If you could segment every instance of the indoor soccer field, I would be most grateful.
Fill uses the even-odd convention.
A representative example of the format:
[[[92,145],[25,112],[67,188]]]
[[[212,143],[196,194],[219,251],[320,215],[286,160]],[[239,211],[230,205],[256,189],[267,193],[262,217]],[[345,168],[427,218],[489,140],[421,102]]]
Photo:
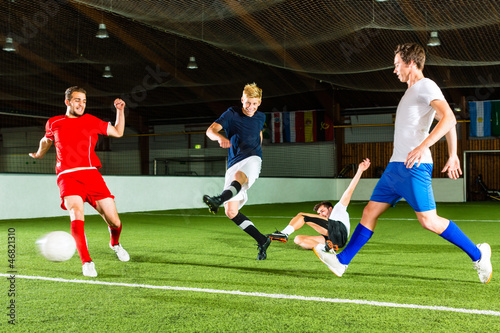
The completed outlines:
[[[450,217],[476,243],[488,242],[492,248],[493,277],[487,285],[480,283],[470,259],[460,250],[439,237],[421,228],[409,206],[404,202],[391,209],[380,219],[374,236],[354,259],[342,278],[337,277],[310,251],[301,249],[292,242],[296,234],[315,234],[307,225],[292,234],[288,243],[273,242],[269,248],[267,261],[256,261],[257,247],[252,239],[238,228],[221,212],[217,215],[210,215],[206,209],[197,209],[120,214],[123,225],[122,244],[131,256],[130,262],[120,262],[108,247],[109,237],[107,227],[99,216],[86,216],[86,231],[90,253],[96,265],[98,278],[83,278],[78,255],[63,263],[49,262],[37,253],[35,241],[47,232],[58,230],[70,231],[68,217],[0,221],[3,236],[2,295],[3,318],[0,324],[0,331],[33,332],[362,332],[500,332],[500,286],[498,279],[500,233],[498,202],[438,203],[439,215]],[[303,203],[245,206],[242,210],[264,234],[286,227],[289,220],[300,211],[311,212],[314,202]],[[365,202],[352,202],[349,208],[352,230],[359,221]],[[8,230],[15,233],[15,261],[9,262],[5,242]],[[7,324],[11,299],[15,301],[16,326],[14,330]],[[13,287],[16,295],[6,297]]]

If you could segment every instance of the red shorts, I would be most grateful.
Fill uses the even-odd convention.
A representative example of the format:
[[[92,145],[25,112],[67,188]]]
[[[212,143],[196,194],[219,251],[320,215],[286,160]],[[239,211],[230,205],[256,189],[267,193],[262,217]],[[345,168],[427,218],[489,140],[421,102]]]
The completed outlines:
[[[88,202],[92,207],[96,208],[96,201],[106,198],[110,198],[114,199],[114,196],[110,192],[100,173],[97,169],[85,169],[61,174],[58,176],[57,183],[60,190],[61,202],[61,208],[65,210],[67,209],[64,204],[64,197],[74,195],[80,196],[84,202]]]

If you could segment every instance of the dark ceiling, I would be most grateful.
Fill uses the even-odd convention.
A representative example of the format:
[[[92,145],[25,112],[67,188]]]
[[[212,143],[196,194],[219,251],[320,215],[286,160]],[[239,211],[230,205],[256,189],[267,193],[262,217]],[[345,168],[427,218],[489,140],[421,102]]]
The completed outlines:
[[[245,83],[256,82],[265,91],[261,111],[284,110],[327,109],[338,103],[341,109],[395,106],[405,88],[393,74],[393,50],[397,44],[405,42],[427,43],[431,31],[437,31],[442,45],[427,48],[427,60],[424,74],[433,79],[441,86],[450,103],[459,103],[464,99],[500,99],[500,2],[496,0],[421,1],[417,0],[260,1],[248,0],[167,1],[97,0],[66,1],[48,0],[32,1],[0,0],[0,40],[4,46],[7,36],[13,37],[16,52],[0,51],[0,120],[6,127],[11,120],[10,114],[50,117],[64,112],[63,93],[70,85],[80,85],[87,90],[89,112],[109,115],[113,98],[124,97],[133,115],[140,115],[144,123],[210,123],[229,106],[237,104]],[[98,39],[96,35],[99,23],[105,23],[110,38]],[[186,69],[190,56],[196,57],[198,69]],[[105,66],[110,66],[113,78],[102,77]]]

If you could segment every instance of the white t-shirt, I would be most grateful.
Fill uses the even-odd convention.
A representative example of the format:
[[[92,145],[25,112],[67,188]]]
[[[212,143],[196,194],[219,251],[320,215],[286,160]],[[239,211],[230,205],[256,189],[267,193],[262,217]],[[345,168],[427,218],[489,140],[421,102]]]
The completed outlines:
[[[347,234],[349,238],[350,230],[350,222],[349,215],[347,211],[347,207],[342,205],[339,201],[334,207],[329,217],[330,220],[334,220],[342,222],[345,226],[347,230]]]
[[[444,96],[435,82],[427,78],[423,78],[407,89],[397,108],[395,124],[394,143],[394,149],[390,162],[403,162],[406,160],[408,153],[418,146],[429,134],[429,130],[435,115],[435,110],[430,106],[430,102],[434,100],[445,100]],[[432,158],[430,149],[426,150],[422,157],[421,163],[432,163]]]

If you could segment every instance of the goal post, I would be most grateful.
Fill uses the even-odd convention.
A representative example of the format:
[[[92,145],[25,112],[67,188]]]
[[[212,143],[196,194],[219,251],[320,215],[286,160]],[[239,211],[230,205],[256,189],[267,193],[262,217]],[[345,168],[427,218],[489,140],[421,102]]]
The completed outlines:
[[[463,184],[464,198],[465,201],[470,201],[472,192],[471,188],[474,187],[476,178],[481,175],[484,180],[490,184],[489,187],[496,188],[496,189],[500,188],[500,178],[498,175],[498,168],[500,161],[500,150],[463,150],[463,174],[464,180]]]

